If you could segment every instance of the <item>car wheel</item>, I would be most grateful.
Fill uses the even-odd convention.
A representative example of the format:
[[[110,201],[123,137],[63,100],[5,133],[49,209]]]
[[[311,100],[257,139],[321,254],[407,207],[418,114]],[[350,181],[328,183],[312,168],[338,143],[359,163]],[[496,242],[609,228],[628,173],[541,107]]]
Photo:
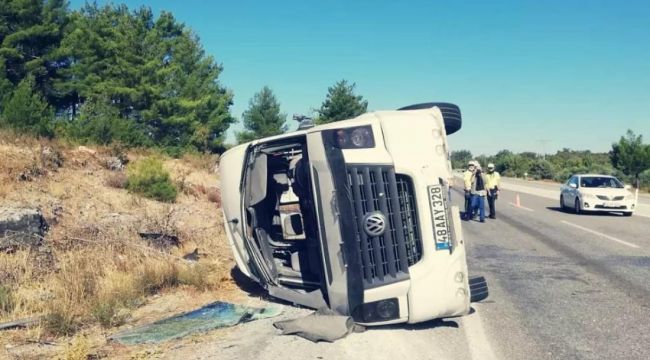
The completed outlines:
[[[624,212],[623,215],[629,217],[633,215],[633,212]]]
[[[577,198],[575,199],[574,208],[575,214],[579,214],[581,213],[580,202],[579,198]]]
[[[566,211],[567,209],[566,204],[565,206],[563,195],[561,195],[560,198],[560,207],[562,211]]]

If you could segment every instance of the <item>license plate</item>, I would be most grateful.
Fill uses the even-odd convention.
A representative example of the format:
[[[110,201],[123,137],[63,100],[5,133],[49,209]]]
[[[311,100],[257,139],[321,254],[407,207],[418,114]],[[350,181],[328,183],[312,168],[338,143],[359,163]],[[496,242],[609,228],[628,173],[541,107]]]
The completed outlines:
[[[442,185],[433,185],[428,187],[429,200],[432,218],[434,238],[437,250],[446,250],[450,249],[450,233],[447,215],[447,203],[445,199],[444,189]]]
[[[615,207],[618,205],[614,202],[605,202],[604,205],[606,207],[610,207],[608,208]]]

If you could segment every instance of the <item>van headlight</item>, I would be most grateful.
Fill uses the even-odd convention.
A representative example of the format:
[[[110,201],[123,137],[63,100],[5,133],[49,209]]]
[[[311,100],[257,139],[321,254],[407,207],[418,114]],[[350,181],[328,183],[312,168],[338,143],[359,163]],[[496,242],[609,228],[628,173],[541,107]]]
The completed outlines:
[[[351,149],[374,148],[375,146],[374,136],[371,125],[357,127],[345,128],[324,131],[326,137],[330,138],[332,145],[341,149]]]
[[[353,317],[355,321],[367,323],[387,321],[399,318],[399,303],[397,297],[368,303],[359,305],[352,313]]]

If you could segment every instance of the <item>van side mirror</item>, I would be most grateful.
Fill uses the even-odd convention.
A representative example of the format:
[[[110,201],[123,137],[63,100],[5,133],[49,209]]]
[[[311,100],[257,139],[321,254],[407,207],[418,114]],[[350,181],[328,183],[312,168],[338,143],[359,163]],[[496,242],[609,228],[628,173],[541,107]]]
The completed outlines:
[[[574,189],[578,187],[577,186],[575,183],[570,183],[569,186],[570,187]]]

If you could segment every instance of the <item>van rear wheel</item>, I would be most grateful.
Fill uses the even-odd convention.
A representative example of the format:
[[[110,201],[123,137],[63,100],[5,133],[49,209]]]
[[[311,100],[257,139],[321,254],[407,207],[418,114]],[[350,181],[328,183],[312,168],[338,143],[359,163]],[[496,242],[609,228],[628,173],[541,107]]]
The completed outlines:
[[[429,103],[423,103],[406,106],[398,109],[399,110],[413,110],[426,109],[434,107],[438,107],[441,112],[447,135],[450,135],[460,130],[462,125],[462,119],[460,109],[457,105],[449,103],[439,102],[431,102]]]

